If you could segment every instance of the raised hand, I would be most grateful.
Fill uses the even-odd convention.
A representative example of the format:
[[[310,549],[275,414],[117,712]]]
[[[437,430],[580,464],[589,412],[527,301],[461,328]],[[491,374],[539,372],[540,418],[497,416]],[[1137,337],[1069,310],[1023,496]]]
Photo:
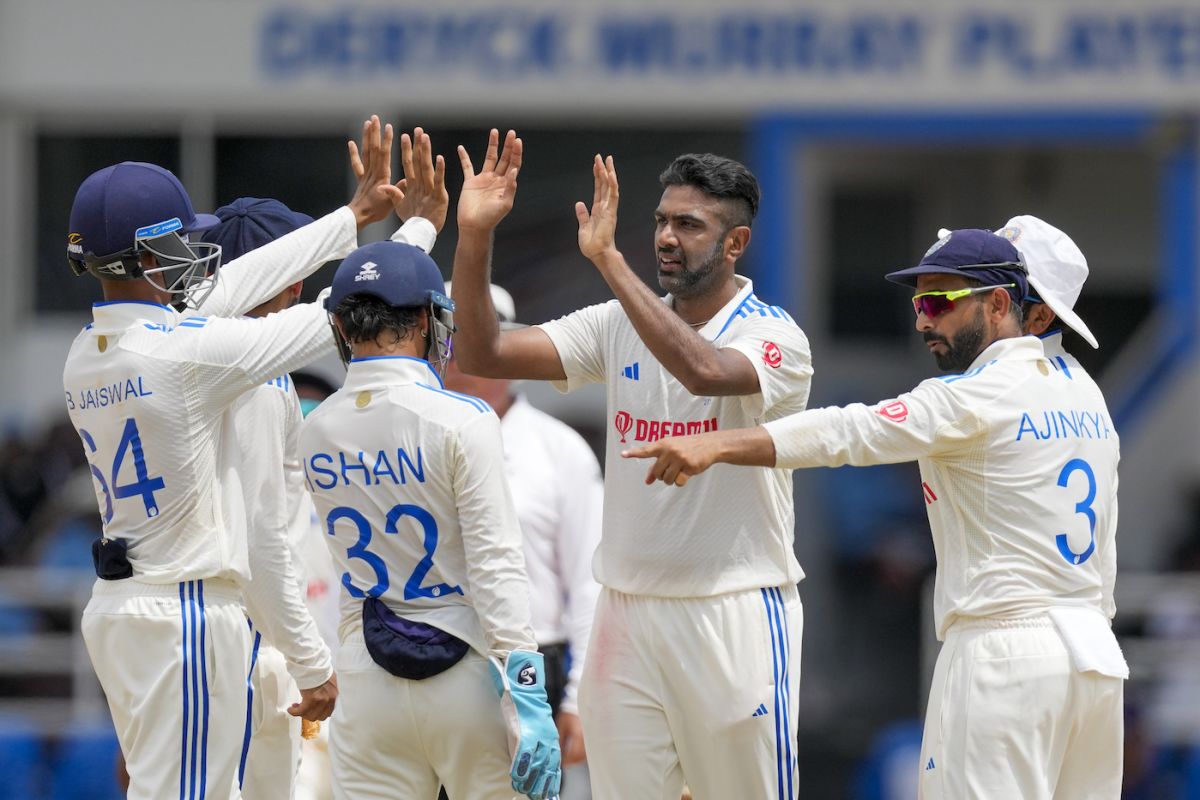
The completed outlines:
[[[397,216],[403,221],[415,216],[429,220],[440,234],[444,225],[448,210],[449,194],[445,185],[445,161],[441,155],[433,158],[430,137],[418,126],[410,138],[408,134],[401,135],[401,163],[404,176],[397,184],[382,187],[389,197]]]
[[[584,256],[594,261],[603,254],[615,250],[615,232],[619,195],[619,186],[613,158],[602,159],[598,153],[593,160],[594,188],[593,204],[590,213],[584,202],[577,202],[575,206],[576,217],[579,225],[578,238],[579,247]]]
[[[475,173],[471,160],[465,148],[460,145],[457,149],[464,176],[464,183],[458,204],[457,219],[459,228],[490,232],[511,210],[515,198],[517,179],[523,156],[523,143],[513,130],[509,130],[505,138],[503,149],[498,153],[499,135],[497,129],[491,129],[484,160],[479,172]]]
[[[364,123],[361,150],[352,139],[348,143],[350,164],[357,180],[356,191],[348,205],[354,213],[359,229],[386,218],[393,210],[392,200],[385,187],[391,187],[391,153],[393,138],[393,130],[391,125],[382,126],[376,114]]]

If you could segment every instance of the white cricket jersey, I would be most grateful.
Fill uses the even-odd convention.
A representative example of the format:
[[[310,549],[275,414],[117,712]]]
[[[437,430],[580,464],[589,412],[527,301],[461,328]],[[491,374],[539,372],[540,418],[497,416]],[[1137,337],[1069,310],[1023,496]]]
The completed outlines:
[[[759,377],[759,392],[741,396],[698,397],[691,394],[652,356],[618,301],[592,306],[541,326],[557,349],[567,380],[554,385],[564,391],[587,383],[606,382],[610,424],[607,436],[603,536],[593,565],[598,582],[622,592],[665,597],[700,597],[798,582],[804,575],[793,553],[794,517],[791,472],[785,469],[748,469],[721,464],[690,480],[687,486],[645,485],[646,462],[619,457],[622,450],[665,437],[752,426],[803,410],[807,401],[812,371],[808,340],[786,312],[756,299],[751,281],[737,275],[738,293],[698,333],[719,348],[732,348],[747,356]]]
[[[241,395],[228,410],[223,424],[224,438],[217,451],[223,494],[230,506],[225,517],[231,526],[244,525],[251,577],[242,587],[248,614],[268,645],[283,653],[289,672],[299,688],[309,690],[325,682],[332,673],[331,654],[306,604],[307,584],[304,562],[304,538],[320,538],[312,529],[312,506],[304,487],[304,476],[298,453],[300,425],[303,419],[297,395],[287,372]],[[413,217],[392,235],[393,240],[414,244],[429,252],[437,233],[429,221]]]
[[[1052,366],[1036,336],[1001,339],[985,349],[965,373],[926,380],[910,392],[877,404],[817,409],[765,425],[775,443],[778,466],[787,468],[918,462],[937,559],[935,614],[939,639],[959,617],[1021,617],[1060,607],[1088,608],[1111,618],[1114,614],[1116,506],[1119,441],[1101,393],[1086,373]]]
[[[568,712],[577,713],[577,693],[587,649],[599,587],[592,575],[592,558],[601,538],[603,502],[603,481],[597,459],[586,441],[568,425],[532,406],[519,395],[501,419],[505,469],[521,529],[526,567],[530,585],[532,627],[538,644],[570,643],[571,664],[562,705]]]
[[[226,319],[215,316],[184,316],[169,307],[143,302],[105,302],[93,306],[93,320],[72,343],[63,373],[68,413],[82,439],[93,477],[106,537],[126,539],[135,576],[149,583],[171,583],[208,578],[247,579],[248,573],[244,525],[228,516],[242,501],[223,489],[220,470],[233,468],[218,463],[217,450],[225,435],[222,415],[240,394],[334,349],[325,311],[316,304],[300,305],[263,319]],[[217,287],[200,311],[215,315],[237,315],[259,304],[329,260],[343,257],[355,248],[357,231],[352,211],[346,207],[229,263],[223,270]]]
[[[477,398],[447,391],[428,361],[409,357],[369,357],[352,360],[343,387],[309,414],[302,427],[300,449],[308,489],[324,523],[336,568],[343,575],[341,640],[361,635],[363,597],[379,597],[399,616],[433,626],[457,636],[481,653],[502,658],[512,649],[537,649],[530,625],[529,592],[521,548],[521,534],[505,478],[499,420],[487,404]]]

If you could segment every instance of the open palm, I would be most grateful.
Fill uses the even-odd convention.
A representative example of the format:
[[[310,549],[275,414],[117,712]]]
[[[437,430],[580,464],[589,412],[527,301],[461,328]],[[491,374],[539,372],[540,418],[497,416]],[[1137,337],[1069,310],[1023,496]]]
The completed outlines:
[[[619,186],[612,156],[603,159],[598,153],[593,160],[594,188],[593,203],[590,212],[584,202],[577,202],[575,207],[577,220],[579,225],[578,244],[583,255],[593,260],[614,246],[615,231],[619,196]]]
[[[494,129],[490,131],[487,149],[480,171],[476,173],[466,149],[460,145],[458,152],[463,171],[464,181],[458,204],[457,219],[460,228],[492,230],[512,209],[517,186],[517,176],[522,162],[523,146],[521,139],[511,129],[506,135],[503,148],[499,149],[499,133]]]

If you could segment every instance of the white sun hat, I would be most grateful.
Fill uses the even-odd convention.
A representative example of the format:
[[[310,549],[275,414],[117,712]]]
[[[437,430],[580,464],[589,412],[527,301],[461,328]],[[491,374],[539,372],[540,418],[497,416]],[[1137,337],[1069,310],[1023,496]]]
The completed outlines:
[[[1086,258],[1069,236],[1057,228],[1032,215],[1020,215],[1012,218],[996,233],[1012,242],[1022,255],[1027,265],[1029,283],[1044,303],[1051,308],[1061,321],[1075,331],[1094,348],[1099,348],[1096,338],[1073,309],[1089,273]]]
[[[503,330],[526,327],[516,322],[515,303],[510,293],[503,288],[495,284],[490,284],[490,292],[493,305],[500,323],[500,328]],[[452,298],[452,282],[445,282],[445,293]]]

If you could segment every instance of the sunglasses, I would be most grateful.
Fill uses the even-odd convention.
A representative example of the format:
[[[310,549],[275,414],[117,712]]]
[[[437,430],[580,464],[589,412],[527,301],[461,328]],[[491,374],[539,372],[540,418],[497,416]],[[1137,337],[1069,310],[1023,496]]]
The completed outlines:
[[[921,293],[913,296],[912,301],[915,314],[922,314],[931,319],[954,309],[957,301],[967,297],[1001,288],[1005,289],[1015,288],[1016,284],[995,285],[946,291],[933,291]]]

